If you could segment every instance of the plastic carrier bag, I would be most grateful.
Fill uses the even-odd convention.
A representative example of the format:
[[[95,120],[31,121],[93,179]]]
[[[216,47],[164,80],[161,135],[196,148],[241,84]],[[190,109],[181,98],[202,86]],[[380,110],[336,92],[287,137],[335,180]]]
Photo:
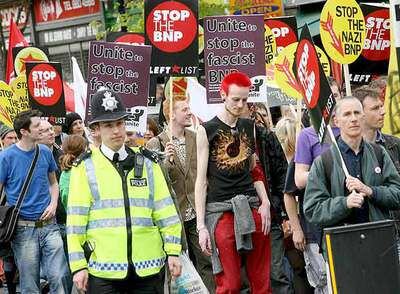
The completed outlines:
[[[170,294],[207,294],[209,293],[202,280],[191,261],[186,253],[183,251],[179,258],[182,266],[182,271],[180,276],[172,280],[170,288]]]

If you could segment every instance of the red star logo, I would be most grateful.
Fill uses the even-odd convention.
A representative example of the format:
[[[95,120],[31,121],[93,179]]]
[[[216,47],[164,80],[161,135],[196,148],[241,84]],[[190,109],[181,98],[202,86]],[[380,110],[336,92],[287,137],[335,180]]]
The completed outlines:
[[[20,70],[20,72],[22,72],[26,70],[26,62],[28,62],[43,61],[32,56],[31,52],[29,55],[23,58],[21,58],[21,62],[22,64]]]
[[[180,71],[181,67],[177,65],[174,65],[172,68],[172,73],[180,73]]]

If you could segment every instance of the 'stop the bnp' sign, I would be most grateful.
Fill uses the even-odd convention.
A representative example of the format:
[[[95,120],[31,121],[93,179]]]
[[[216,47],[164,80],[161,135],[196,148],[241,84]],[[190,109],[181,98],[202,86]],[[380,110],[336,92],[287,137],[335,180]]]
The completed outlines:
[[[198,0],[179,0],[175,1],[155,0],[145,0],[145,18],[146,22],[145,26],[146,44],[153,45],[151,68],[151,74],[160,75],[191,76],[196,75],[198,67]]]
[[[328,0],[322,9],[320,20],[320,29],[321,39],[326,52],[335,61],[342,64],[349,64],[355,61],[361,53],[364,45],[364,41],[366,33],[365,22],[362,11],[359,5],[353,0],[341,1],[343,0]]]

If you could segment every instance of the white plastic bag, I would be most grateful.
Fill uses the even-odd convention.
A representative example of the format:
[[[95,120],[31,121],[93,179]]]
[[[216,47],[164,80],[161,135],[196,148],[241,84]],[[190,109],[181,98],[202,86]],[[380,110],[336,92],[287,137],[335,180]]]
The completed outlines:
[[[207,294],[209,293],[202,280],[191,261],[186,253],[183,251],[179,258],[182,265],[182,270],[181,274],[178,278],[172,279],[170,289],[170,294]]]

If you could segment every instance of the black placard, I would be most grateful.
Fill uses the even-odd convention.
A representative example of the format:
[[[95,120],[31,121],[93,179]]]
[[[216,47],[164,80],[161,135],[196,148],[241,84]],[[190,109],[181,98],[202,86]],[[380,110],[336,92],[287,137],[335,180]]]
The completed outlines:
[[[326,128],[335,105],[335,101],[325,74],[320,62],[310,33],[307,24],[302,30],[299,43],[296,50],[294,66],[294,71],[297,81],[300,86],[304,100],[309,110],[311,121],[321,143],[322,143],[326,132]]]
[[[198,69],[198,0],[178,0],[174,1],[156,0],[145,0],[145,42],[153,47],[152,53],[151,74],[157,75],[192,76],[197,75]]]
[[[43,116],[49,117],[49,121],[56,123],[63,123],[66,113],[61,63],[32,63],[26,63],[26,74],[27,78],[28,94],[32,109],[39,109],[43,114]]]

